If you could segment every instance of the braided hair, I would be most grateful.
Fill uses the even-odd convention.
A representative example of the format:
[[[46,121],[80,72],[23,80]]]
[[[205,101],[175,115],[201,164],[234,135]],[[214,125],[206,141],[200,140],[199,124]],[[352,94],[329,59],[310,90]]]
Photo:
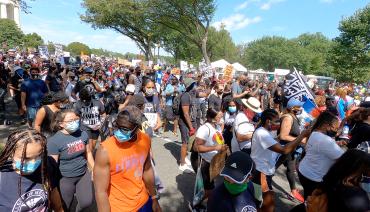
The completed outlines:
[[[22,188],[21,190],[23,170],[24,163],[26,156],[27,145],[30,143],[36,142],[41,144],[42,148],[41,156],[42,160],[41,165],[41,178],[43,186],[48,195],[48,199],[50,200],[51,189],[50,182],[50,177],[47,170],[47,158],[46,141],[46,137],[40,133],[34,130],[19,130],[14,132],[9,135],[7,141],[3,150],[0,155],[0,170],[1,170],[12,165],[13,161],[11,161],[15,153],[16,149],[20,147],[23,148],[22,151],[20,171],[18,182],[18,193],[19,197],[23,200],[21,194]],[[50,202],[49,200],[49,205],[50,207]]]

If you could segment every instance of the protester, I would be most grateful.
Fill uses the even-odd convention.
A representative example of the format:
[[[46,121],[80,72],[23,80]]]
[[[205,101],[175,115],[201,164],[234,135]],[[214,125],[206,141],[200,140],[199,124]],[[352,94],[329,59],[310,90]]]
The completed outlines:
[[[90,206],[93,202],[92,174],[91,171],[94,166],[94,159],[92,154],[93,148],[92,144],[89,140],[87,133],[80,130],[80,120],[76,113],[72,110],[66,110],[57,112],[53,126],[54,130],[58,132],[49,138],[47,146],[48,154],[55,159],[55,160],[59,165],[62,177],[60,180],[59,185],[60,190],[63,201],[63,205],[66,211],[70,211],[71,209],[73,198],[75,195],[78,203],[76,211],[80,211]]]
[[[302,141],[305,138],[310,134],[309,130],[304,131],[294,140],[290,142],[283,146],[275,140],[271,132],[278,129],[280,125],[279,115],[278,112],[272,109],[269,109],[262,112],[261,117],[259,128],[256,129],[251,140],[252,140],[251,153],[251,157],[256,165],[256,169],[253,175],[253,182],[261,186],[263,194],[263,200],[262,211],[274,211],[275,205],[273,188],[272,187],[272,178],[275,173],[276,162],[278,155],[277,153],[286,155],[294,151],[295,149]]]
[[[221,111],[222,105],[222,96],[224,92],[224,85],[220,84],[219,84],[217,85],[216,86],[216,92],[210,95],[208,101],[208,108],[212,108],[216,110],[217,111]]]
[[[245,86],[247,79],[247,77],[246,76],[242,74],[237,79],[232,85],[232,92],[233,98],[247,98],[248,91],[244,91],[243,93],[243,86]]]
[[[302,127],[300,126],[300,122],[297,116],[302,113],[302,107],[304,103],[292,97],[287,104],[286,112],[282,115],[281,120],[281,125],[277,132],[280,142],[280,144],[285,145],[293,141],[298,137],[301,132]],[[282,164],[287,167],[286,174],[289,184],[291,191],[291,196],[301,202],[305,202],[303,198],[296,187],[295,179],[296,177],[296,161],[294,157],[294,151],[281,157],[277,163],[277,168]]]
[[[251,153],[251,141],[252,135],[255,129],[254,125],[252,122],[254,117],[256,113],[261,113],[262,111],[260,107],[260,102],[255,97],[251,97],[247,99],[241,99],[239,105],[239,111],[235,118],[235,121],[233,127],[234,130],[231,145],[232,152],[243,151],[249,154]]]
[[[203,198],[208,198],[211,194],[212,189],[214,189],[214,183],[212,179],[211,181],[210,174],[210,164],[213,158],[218,152],[227,150],[228,146],[224,144],[224,141],[221,132],[218,128],[217,123],[220,123],[221,115],[223,115],[212,108],[208,108],[206,118],[206,123],[198,128],[193,149],[200,154],[201,161],[197,162],[200,163],[203,180],[205,192],[205,197]]]
[[[0,211],[48,211],[49,209],[58,212],[63,212],[60,194],[58,190],[58,174],[57,165],[53,160],[47,157],[46,142],[46,138],[41,134],[33,130],[20,130],[10,134],[8,138],[5,146],[1,153],[0,158]]]
[[[60,111],[61,109],[65,109],[68,103],[68,97],[63,93],[65,92],[59,92],[55,93],[50,93],[45,97],[43,101],[47,104],[43,106],[38,110],[36,115],[34,127],[37,132],[42,133],[45,137],[49,137],[55,133],[51,126],[54,120],[56,112]]]
[[[361,143],[365,141],[370,141],[370,108],[360,108],[352,114],[347,120],[351,123],[353,127],[350,131],[349,133],[350,137],[347,147],[350,148],[355,148]]]
[[[30,72],[31,78],[28,80],[26,80],[22,83],[21,88],[21,100],[22,110],[27,111],[27,115],[28,127],[32,129],[33,122],[36,116],[37,111],[41,106],[41,102],[43,98],[48,91],[48,89],[44,81],[40,79],[40,72],[38,68],[31,68]]]
[[[231,151],[231,141],[233,137],[233,127],[237,113],[238,113],[237,107],[235,102],[229,95],[229,98],[225,99],[224,106],[223,105],[224,110],[223,119],[222,117],[221,123],[223,123],[223,136],[225,143],[230,149]]]
[[[316,189],[308,199],[306,205],[303,204],[298,206],[291,210],[291,212],[312,211],[345,212],[349,211],[364,212],[370,210],[369,185],[370,181],[369,173],[370,175],[370,157],[369,153],[354,149],[352,149],[343,154],[331,167],[323,178],[321,185]]]
[[[177,77],[173,75],[170,78],[170,83],[167,84],[163,92],[163,94],[165,98],[165,105],[163,117],[165,119],[163,127],[164,131],[166,131],[171,121],[174,123],[173,126],[173,132],[175,136],[177,136],[178,120],[178,116],[176,116],[173,112],[173,101],[175,97],[181,95],[182,92]]]
[[[80,117],[81,125],[81,130],[87,132],[89,139],[92,144],[92,148],[95,149],[96,142],[99,136],[100,132],[99,130],[103,121],[105,118],[105,109],[103,104],[99,100],[93,99],[91,92],[87,88],[83,88],[80,93],[80,100],[75,104],[74,109],[76,113]]]
[[[304,191],[304,198],[306,199],[315,189],[319,187],[322,181],[323,177],[327,172],[331,166],[343,153],[344,151],[341,149],[333,138],[336,136],[338,130],[339,124],[338,118],[329,112],[323,112],[317,119],[312,127],[312,133],[307,142],[305,149],[306,153],[299,165],[298,172],[299,179],[303,187]]]
[[[156,92],[154,82],[150,79],[146,79],[143,83],[142,92],[139,94],[143,96],[145,101],[144,106],[144,113],[145,117],[148,119],[149,126],[152,127],[153,131],[157,131],[161,128],[162,124],[160,115],[161,113],[160,101]]]
[[[73,98],[77,100],[78,99],[77,96],[83,89],[87,89],[92,96],[96,96],[95,95],[96,92],[100,93],[104,91],[93,78],[93,69],[89,67],[84,67],[83,69],[83,73],[79,80],[74,87],[72,92],[71,95]]]
[[[49,92],[57,92],[61,91],[63,86],[62,81],[62,79],[60,75],[58,75],[56,67],[50,67],[48,71],[48,73],[46,77],[45,82],[48,88]]]
[[[96,163],[94,169],[94,176],[95,194],[99,211],[152,211],[156,212],[161,211],[158,201],[159,197],[155,189],[154,180],[154,174],[150,160],[149,150],[151,146],[151,142],[150,138],[139,130],[144,118],[140,110],[133,106],[127,106],[124,111],[119,113],[114,126],[115,130],[114,135],[104,142],[99,148],[96,155]]]
[[[24,70],[20,67],[16,67],[14,71],[14,75],[10,78],[9,88],[12,93],[13,91],[13,97],[17,106],[19,115],[24,121],[24,123],[23,124],[27,122],[25,115],[26,111],[22,109],[21,92],[21,85],[23,82],[25,80],[29,78],[29,74]]]
[[[259,207],[259,200],[255,198],[255,193],[259,193],[255,189],[253,183],[251,182],[253,167],[254,169],[253,161],[247,153],[240,151],[231,154],[226,161],[223,169],[220,174],[223,178],[223,183],[220,184],[214,189],[212,194],[208,200],[207,211],[211,212],[224,211],[236,212],[241,211],[248,211],[255,212]]]
[[[179,112],[179,125],[181,136],[182,144],[181,148],[180,161],[179,170],[185,172],[193,172],[191,166],[191,162],[187,158],[187,144],[189,141],[189,137],[196,133],[197,126],[196,121],[197,115],[196,100],[197,102],[196,95],[196,84],[194,80],[190,78],[185,78],[184,82],[186,90],[180,97]]]

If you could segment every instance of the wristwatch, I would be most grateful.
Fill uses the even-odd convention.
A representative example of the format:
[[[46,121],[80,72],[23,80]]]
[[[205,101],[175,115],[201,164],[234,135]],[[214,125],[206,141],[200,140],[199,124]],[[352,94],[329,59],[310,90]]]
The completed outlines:
[[[151,197],[152,200],[159,200],[160,199],[160,195],[157,193],[156,195],[152,196]]]

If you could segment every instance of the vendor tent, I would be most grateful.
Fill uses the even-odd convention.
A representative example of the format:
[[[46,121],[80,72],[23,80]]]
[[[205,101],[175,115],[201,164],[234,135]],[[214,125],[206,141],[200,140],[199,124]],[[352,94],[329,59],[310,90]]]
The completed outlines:
[[[247,72],[247,68],[246,68],[242,65],[239,63],[233,63],[232,65],[235,71],[240,72]]]
[[[211,67],[214,68],[219,68],[223,69],[228,65],[230,65],[230,63],[223,59],[216,61],[211,63]]]

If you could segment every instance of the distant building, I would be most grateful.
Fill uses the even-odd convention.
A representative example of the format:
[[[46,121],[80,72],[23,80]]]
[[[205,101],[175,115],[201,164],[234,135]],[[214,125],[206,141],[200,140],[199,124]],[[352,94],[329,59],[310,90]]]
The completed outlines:
[[[14,20],[19,27],[20,27],[20,10],[19,5],[15,2],[17,1],[7,0],[0,0],[0,18],[5,19],[9,19]]]

